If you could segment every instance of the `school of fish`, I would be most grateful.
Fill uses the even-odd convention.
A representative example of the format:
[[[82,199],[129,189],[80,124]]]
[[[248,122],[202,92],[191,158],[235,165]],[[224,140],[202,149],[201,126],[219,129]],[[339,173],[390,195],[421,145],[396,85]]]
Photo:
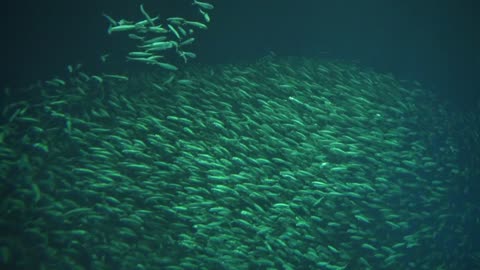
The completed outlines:
[[[164,19],[150,15],[142,3],[140,11],[145,20],[137,22],[115,19],[104,14],[109,23],[108,34],[123,32],[138,43],[137,48],[126,55],[127,61],[150,64],[162,68],[151,72],[127,74],[87,74],[80,65],[68,67],[68,78],[55,78],[20,89],[5,91],[0,120],[0,227],[0,268],[5,269],[93,269],[145,270],[230,269],[327,269],[469,269],[473,265],[480,267],[480,252],[474,252],[472,225],[480,224],[474,203],[458,199],[474,194],[472,180],[480,177],[480,113],[465,115],[452,113],[448,104],[416,82],[399,81],[390,74],[382,74],[345,62],[268,55],[255,63],[177,68],[170,52],[186,63],[197,55],[185,49],[195,41],[194,30],[206,30],[213,4],[194,0],[192,5],[198,10],[203,22],[174,17]]]
[[[25,269],[415,269],[462,269],[471,245],[466,227],[472,206],[455,204],[450,197],[463,194],[461,179],[479,177],[478,167],[462,165],[458,161],[466,146],[480,148],[478,132],[454,127],[480,123],[478,116],[451,117],[442,101],[416,83],[402,82],[387,74],[381,74],[342,62],[268,56],[250,64],[195,67],[168,73],[151,72],[127,76],[111,74],[91,75],[71,66],[68,79],[55,78],[17,91],[3,108],[0,142],[1,174],[3,181],[0,225],[3,231],[0,256],[3,265]],[[469,160],[472,165],[479,161],[473,154]]]
[[[169,71],[175,71],[179,68],[170,62],[175,60],[170,57],[172,50],[174,55],[181,58],[185,64],[191,59],[196,58],[196,53],[184,49],[195,42],[194,34],[196,30],[204,30],[209,29],[207,25],[211,20],[209,13],[214,7],[211,3],[194,0],[192,5],[195,6],[202,18],[203,22],[190,20],[180,17],[169,17],[162,21],[159,16],[151,17],[142,3],[140,6],[140,10],[144,19],[138,22],[122,19],[117,21],[107,14],[102,14],[110,23],[108,30],[109,34],[119,32],[128,33],[129,38],[138,42],[136,50],[130,51],[126,57],[127,61],[137,62],[156,66]],[[102,57],[104,62],[108,54]]]

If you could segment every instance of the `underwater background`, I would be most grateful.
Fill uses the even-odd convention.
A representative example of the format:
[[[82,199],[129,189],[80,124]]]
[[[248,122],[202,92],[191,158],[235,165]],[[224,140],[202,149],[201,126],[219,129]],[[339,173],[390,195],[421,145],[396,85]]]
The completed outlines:
[[[480,127],[480,92],[477,78],[479,63],[479,4],[474,1],[205,1],[181,0],[119,1],[28,1],[4,3],[0,16],[3,27],[0,108],[0,269],[435,269],[480,269],[479,227]]]

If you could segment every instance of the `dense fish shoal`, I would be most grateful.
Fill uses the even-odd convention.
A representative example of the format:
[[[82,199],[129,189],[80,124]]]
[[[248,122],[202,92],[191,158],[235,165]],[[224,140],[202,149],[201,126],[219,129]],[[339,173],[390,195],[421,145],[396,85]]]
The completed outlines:
[[[404,269],[460,268],[465,265],[462,255],[468,248],[468,238],[464,231],[465,215],[449,202],[452,194],[462,194],[458,183],[468,175],[478,175],[478,169],[459,164],[459,156],[464,147],[458,130],[452,128],[458,120],[449,114],[445,103],[419,84],[400,81],[389,74],[382,74],[348,63],[316,59],[267,57],[251,64],[188,67],[175,73],[163,70],[151,73],[92,75],[77,70],[64,79],[57,78],[18,90],[29,95],[10,94],[2,111],[0,146],[2,189],[2,224],[1,263],[10,267],[61,269]],[[476,135],[461,137],[474,143]],[[458,244],[448,250],[445,246],[453,242]]]

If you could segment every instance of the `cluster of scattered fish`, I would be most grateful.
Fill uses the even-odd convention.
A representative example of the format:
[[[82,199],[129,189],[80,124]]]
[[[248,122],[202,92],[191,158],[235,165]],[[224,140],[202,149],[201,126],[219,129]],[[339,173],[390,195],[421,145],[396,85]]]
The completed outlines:
[[[15,93],[3,109],[0,142],[2,194],[0,263],[4,266],[32,269],[329,269],[461,269],[470,244],[465,229],[465,210],[451,203],[450,196],[461,194],[458,182],[467,172],[478,174],[478,168],[467,168],[458,164],[460,144],[455,130],[450,129],[454,120],[435,96],[414,83],[399,82],[390,75],[380,74],[344,63],[292,58],[284,59],[266,58],[254,64],[211,67],[189,67],[174,75],[138,74],[126,81],[122,75],[88,75],[72,68],[71,78],[52,80]]]
[[[210,15],[207,13],[215,7],[211,4],[194,0],[192,5],[197,7],[205,22],[201,22],[189,20],[179,17],[173,17],[167,18],[163,25],[157,22],[160,20],[158,16],[152,17],[149,15],[141,3],[140,10],[145,19],[137,22],[129,21],[123,19],[118,21],[106,14],[103,15],[110,23],[108,30],[109,34],[116,32],[127,32],[130,39],[138,40],[139,44],[136,51],[132,51],[128,53],[127,60],[132,61],[155,65],[167,70],[174,71],[178,70],[178,67],[165,61],[165,56],[169,50],[174,50],[176,55],[182,58],[186,64],[189,59],[196,58],[195,52],[186,51],[185,47],[194,43],[195,39],[193,35],[196,29],[206,30],[208,28],[206,24],[210,22]]]

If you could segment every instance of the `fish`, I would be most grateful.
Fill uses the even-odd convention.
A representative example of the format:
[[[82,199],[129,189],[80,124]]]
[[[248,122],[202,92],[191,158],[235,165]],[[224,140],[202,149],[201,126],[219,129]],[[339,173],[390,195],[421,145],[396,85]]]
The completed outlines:
[[[137,26],[133,25],[124,24],[122,25],[110,26],[108,29],[108,34],[110,34],[114,32],[121,32],[130,31],[136,29]]]
[[[116,26],[119,24],[112,18],[108,15],[104,13],[101,15],[103,16],[109,21],[111,25]]]
[[[198,6],[198,7],[203,9],[210,10],[214,9],[214,6],[211,4],[206,2],[202,2],[200,1],[194,0],[192,4],[193,5]]]
[[[192,21],[185,21],[184,24],[187,25],[191,26],[204,30],[208,29],[207,25],[204,24],[200,22]]]
[[[201,9],[200,7],[199,10],[199,11],[202,15],[205,21],[205,22],[209,23],[211,20],[209,14]]]
[[[159,66],[164,69],[172,71],[177,71],[178,69],[179,68],[171,64],[163,62],[156,62],[155,64]]]
[[[143,4],[141,4],[140,7],[141,12],[145,17],[148,22],[154,27],[155,27],[154,21],[148,14],[145,10],[143,6]]]

